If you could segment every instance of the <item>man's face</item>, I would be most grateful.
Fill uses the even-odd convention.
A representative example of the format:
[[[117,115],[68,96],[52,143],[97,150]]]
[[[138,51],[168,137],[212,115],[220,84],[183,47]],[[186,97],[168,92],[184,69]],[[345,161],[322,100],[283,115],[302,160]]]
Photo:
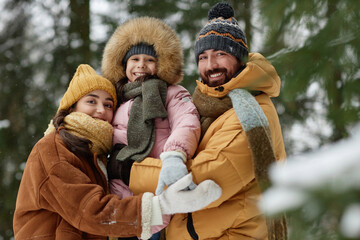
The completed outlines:
[[[237,58],[230,54],[220,50],[216,50],[210,49],[205,51],[199,55],[198,68],[202,79],[204,83],[211,87],[222,85],[231,80],[234,75],[239,71],[241,66],[241,62]]]

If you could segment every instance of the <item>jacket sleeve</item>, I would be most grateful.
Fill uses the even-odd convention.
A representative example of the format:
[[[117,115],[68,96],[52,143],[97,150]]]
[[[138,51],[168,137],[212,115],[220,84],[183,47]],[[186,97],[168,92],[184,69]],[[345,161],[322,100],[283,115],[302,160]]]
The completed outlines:
[[[132,101],[129,100],[128,102],[122,103],[114,113],[112,124],[114,128],[113,143],[113,145],[119,143],[127,145],[127,123],[129,119],[128,113],[127,111]]]
[[[81,168],[81,162],[75,158],[69,159],[68,155],[66,160],[59,157],[59,160],[48,169],[46,169],[47,177],[41,185],[39,193],[39,205],[43,208],[57,213],[74,227],[82,231],[97,235],[108,236],[140,236],[142,232],[142,226],[141,209],[142,197],[141,195],[121,200],[120,198],[112,194],[106,194],[101,186],[93,183]]]
[[[200,136],[201,127],[199,114],[195,106],[192,102],[190,93],[183,87],[179,85],[173,85],[168,87],[167,98],[167,108],[169,124],[171,129],[171,133],[166,142],[163,151],[169,151],[180,150],[186,153],[188,159],[190,159],[194,154],[197,148]]]
[[[236,194],[244,190],[249,183],[255,179],[251,154],[245,133],[242,129],[239,121],[236,116],[234,111],[231,110],[224,114],[225,120],[221,123],[213,122],[214,126],[207,131],[204,137],[208,139],[200,144],[198,153],[194,159],[188,161],[188,165],[193,175],[194,182],[198,183],[207,179],[213,179],[222,189],[222,196],[216,201],[210,204],[207,208],[216,207]]]

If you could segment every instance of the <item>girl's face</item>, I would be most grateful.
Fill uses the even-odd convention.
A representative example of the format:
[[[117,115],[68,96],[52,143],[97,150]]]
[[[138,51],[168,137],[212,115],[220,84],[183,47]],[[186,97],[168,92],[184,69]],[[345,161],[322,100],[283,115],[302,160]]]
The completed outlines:
[[[132,82],[133,82],[139,77],[147,75],[155,75],[157,72],[156,66],[157,60],[155,57],[149,55],[143,54],[138,54],[136,55],[132,55],[128,60],[126,64],[126,75],[131,83]]]
[[[94,118],[103,120],[109,122],[110,124],[113,118],[113,108],[114,102],[111,96],[107,91],[103,90],[94,90],[81,98],[76,104],[74,108],[70,111],[73,112],[81,112],[87,114],[92,117]]]

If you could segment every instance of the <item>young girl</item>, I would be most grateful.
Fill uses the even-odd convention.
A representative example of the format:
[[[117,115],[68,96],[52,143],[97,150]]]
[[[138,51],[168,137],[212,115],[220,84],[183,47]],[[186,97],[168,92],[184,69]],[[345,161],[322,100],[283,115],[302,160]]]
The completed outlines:
[[[171,28],[159,19],[147,17],[143,17],[130,20],[117,28],[105,47],[102,64],[102,74],[116,85],[120,105],[115,114],[113,122],[114,130],[114,144],[119,143],[128,145],[119,151],[117,159],[121,161],[130,159],[139,162],[148,156],[162,159],[162,168],[156,193],[160,194],[165,185],[169,185],[188,173],[184,162],[193,155],[197,147],[200,134],[200,125],[198,112],[191,100],[191,94],[183,87],[177,84],[183,79],[183,61],[180,40]]]
[[[165,186],[169,186],[188,173],[185,162],[193,156],[197,147],[200,136],[200,126],[199,115],[195,106],[192,102],[190,93],[183,86],[177,85],[183,78],[183,67],[182,50],[179,38],[171,28],[159,19],[147,17],[140,17],[128,21],[117,28],[105,47],[102,64],[102,72],[105,77],[114,82],[117,89],[119,107],[116,112],[113,120],[114,132],[114,139],[113,144],[120,143],[125,145],[117,155],[117,159],[123,162],[123,167],[130,161],[135,161],[135,164],[141,164],[142,160],[148,156],[162,159],[162,165],[156,194],[160,194]],[[127,197],[129,194],[122,182],[115,179],[110,185],[114,186],[116,181],[118,186],[113,188],[113,192]],[[147,191],[155,192],[154,188]],[[128,185],[128,179],[123,179]],[[135,181],[142,181],[140,178]]]
[[[152,193],[147,193],[124,199],[112,194],[107,194],[106,157],[112,146],[113,129],[111,123],[116,103],[116,92],[112,83],[99,75],[88,65],[80,65],[60,103],[58,110],[46,134],[34,147],[28,158],[19,189],[14,216],[13,228],[16,239],[107,239],[107,236],[119,236],[126,237],[135,235],[147,240],[151,235],[150,227],[161,222],[161,214],[172,214],[179,211],[184,212],[198,210],[220,197],[221,189],[212,181],[203,182],[192,191],[180,191],[191,183],[192,179],[190,174],[178,181],[159,196],[154,197]],[[196,207],[190,204],[194,200],[198,202]],[[207,192],[209,188],[212,193],[210,199]]]

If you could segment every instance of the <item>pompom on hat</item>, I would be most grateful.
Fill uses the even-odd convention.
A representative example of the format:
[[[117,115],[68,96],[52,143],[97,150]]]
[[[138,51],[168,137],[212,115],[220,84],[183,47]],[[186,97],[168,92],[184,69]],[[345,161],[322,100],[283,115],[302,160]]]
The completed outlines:
[[[234,17],[234,11],[231,5],[225,2],[220,2],[213,6],[208,13],[208,21],[206,25],[201,29],[197,37],[195,44],[195,53],[196,63],[198,63],[198,58],[201,53],[208,49],[221,50],[230,54],[234,56],[241,61],[245,61],[248,56],[249,50],[246,42],[246,38],[244,32],[240,28],[237,21]]]
[[[68,109],[79,100],[88,93],[97,90],[103,90],[109,93],[113,99],[114,103],[114,111],[117,103],[116,91],[114,85],[107,79],[97,74],[95,70],[90,66],[86,64],[82,64],[78,66],[78,67],[71,81],[67,90],[61,100],[59,106],[58,111],[62,110],[66,110]]]

